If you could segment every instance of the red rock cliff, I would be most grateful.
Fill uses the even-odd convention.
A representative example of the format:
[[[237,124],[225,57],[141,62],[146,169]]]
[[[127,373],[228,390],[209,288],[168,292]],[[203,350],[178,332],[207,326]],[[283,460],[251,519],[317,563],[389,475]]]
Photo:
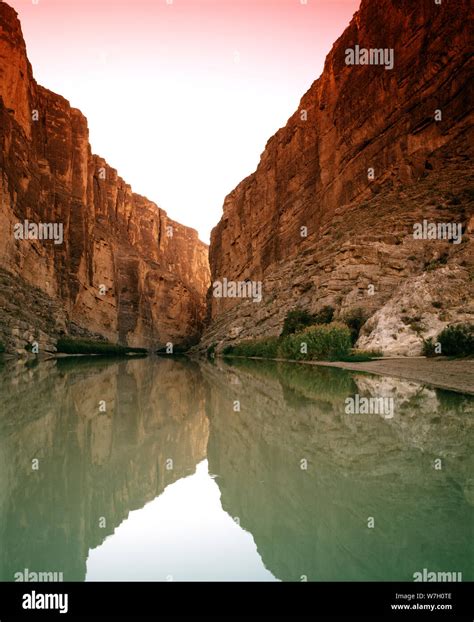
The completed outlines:
[[[313,312],[325,305],[333,306],[338,317],[360,308],[369,320],[364,327],[361,344],[400,354],[418,354],[424,336],[432,336],[449,322],[473,317],[474,310],[472,238],[473,186],[467,163],[472,154],[472,68],[469,64],[470,0],[443,1],[440,6],[432,0],[362,0],[360,9],[328,55],[322,76],[314,82],[288,123],[268,141],[257,170],[226,197],[222,219],[212,232],[210,251],[212,281],[262,281],[263,302],[208,295],[210,322],[201,344],[205,347],[247,337],[279,334],[286,312],[299,306]],[[438,240],[414,240],[413,225],[424,221],[461,223],[464,236],[461,245]],[[346,64],[346,50],[359,48],[393,50],[393,66]]]
[[[63,98],[38,85],[34,80],[16,12],[5,3],[0,3],[0,223],[2,234],[0,238],[0,338],[13,350],[36,338],[43,348],[49,348],[59,333],[96,334],[127,345],[154,347],[167,343],[182,344],[198,339],[205,313],[205,294],[209,285],[208,248],[198,238],[196,231],[171,220],[164,211],[147,199],[136,194],[103,159],[91,153],[86,118]],[[15,240],[14,226],[26,220],[33,223],[62,223],[64,241],[59,245],[50,240]]]

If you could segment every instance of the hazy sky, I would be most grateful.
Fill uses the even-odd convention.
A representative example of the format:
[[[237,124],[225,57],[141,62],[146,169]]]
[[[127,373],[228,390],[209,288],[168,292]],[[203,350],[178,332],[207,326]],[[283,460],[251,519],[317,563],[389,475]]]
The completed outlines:
[[[201,239],[208,242],[210,231],[220,218],[224,197],[245,177],[255,170],[266,142],[297,108],[300,98],[322,71],[324,58],[359,6],[360,0],[286,0],[171,0],[119,0],[36,0],[7,0],[19,13],[35,77],[40,84],[64,96],[88,117],[92,150],[106,159],[132,187],[134,191],[146,196],[168,212],[170,217],[198,229]]]

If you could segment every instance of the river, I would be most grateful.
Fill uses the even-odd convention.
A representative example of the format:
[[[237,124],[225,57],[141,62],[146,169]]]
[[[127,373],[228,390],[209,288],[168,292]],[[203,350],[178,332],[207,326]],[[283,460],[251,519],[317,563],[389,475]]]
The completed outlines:
[[[136,580],[165,581],[248,580],[257,581],[412,581],[418,572],[462,573],[462,581],[473,580],[474,526],[474,398],[402,380],[343,370],[283,363],[236,360],[228,362],[155,357],[131,360],[74,358],[43,362],[33,366],[6,362],[0,369],[0,579],[7,582],[36,573],[58,573],[66,581]],[[353,396],[391,399],[392,415],[347,412],[347,399]]]

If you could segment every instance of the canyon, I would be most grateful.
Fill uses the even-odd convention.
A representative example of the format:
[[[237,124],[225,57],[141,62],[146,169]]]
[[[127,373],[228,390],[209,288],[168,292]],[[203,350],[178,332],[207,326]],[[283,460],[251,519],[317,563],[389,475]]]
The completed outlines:
[[[9,352],[20,354],[35,340],[43,352],[54,352],[58,336],[67,335],[100,339],[156,350],[170,345],[220,353],[225,346],[244,339],[279,335],[287,312],[301,309],[313,314],[330,305],[337,321],[357,315],[364,320],[356,346],[390,355],[420,355],[425,339],[436,337],[447,324],[472,321],[474,310],[474,187],[472,169],[472,68],[468,51],[470,2],[463,0],[439,4],[430,1],[362,0],[357,12],[326,58],[323,73],[310,87],[286,125],[268,140],[257,169],[226,196],[221,220],[212,231],[210,248],[200,241],[196,231],[170,219],[165,211],[135,192],[104,159],[91,152],[86,117],[61,97],[35,83],[17,13],[5,3],[0,3],[0,229],[0,340]],[[392,51],[393,66],[347,62],[347,50]],[[15,227],[27,223],[52,229],[63,225],[55,240],[15,235]],[[244,284],[251,291],[258,284],[259,296],[215,295],[222,283]],[[429,221],[437,231],[456,230],[456,237],[415,235]]]
[[[38,342],[40,353],[54,352],[57,337],[67,335],[107,340],[125,345],[157,349],[168,343],[185,348],[199,339],[205,315],[205,296],[209,283],[208,246],[200,241],[196,231],[170,219],[165,211],[144,197],[132,192],[131,188],[106,161],[91,151],[86,117],[66,100],[36,83],[28,60],[20,23],[14,10],[3,1],[0,5],[0,267],[0,340],[10,353],[25,354],[25,346]],[[15,235],[17,227],[26,222],[33,227],[61,228],[62,241]]]
[[[414,3],[409,0],[362,0],[361,7],[327,56],[322,76],[312,84],[286,125],[268,141],[256,171],[241,182],[225,199],[222,218],[212,232],[210,248],[211,282],[244,281],[263,282],[262,302],[208,295],[208,321],[199,349],[213,348],[217,353],[226,345],[244,339],[279,335],[287,312],[299,308],[314,314],[326,305],[334,308],[336,319],[344,319],[358,312],[365,320],[356,346],[390,355],[420,355],[424,339],[436,336],[448,323],[472,322],[474,311],[474,254],[471,247],[474,228],[474,189],[472,169],[472,69],[469,52],[470,3],[466,0],[437,4],[429,0]],[[394,68],[365,64],[346,64],[347,49],[394,50]],[[463,231],[462,240],[455,244],[450,239],[416,239],[413,228],[426,220],[442,227],[447,223]]]

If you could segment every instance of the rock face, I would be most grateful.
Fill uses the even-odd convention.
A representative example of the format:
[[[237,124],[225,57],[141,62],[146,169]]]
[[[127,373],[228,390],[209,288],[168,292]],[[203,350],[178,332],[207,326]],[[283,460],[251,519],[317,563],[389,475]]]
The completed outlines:
[[[38,85],[33,78],[16,12],[3,1],[0,5],[0,208],[0,277],[2,285],[0,295],[0,339],[11,349],[21,348],[34,337],[42,348],[52,349],[57,334],[66,333],[102,336],[112,341],[134,346],[157,347],[169,342],[182,345],[195,341],[200,333],[205,313],[205,294],[209,285],[208,248],[199,239],[196,231],[171,220],[164,211],[145,198],[136,194],[103,159],[91,153],[86,118],[63,98]],[[15,239],[15,225],[26,221],[37,224],[54,223],[62,226],[62,244],[48,239]]]
[[[322,76],[312,85],[288,123],[269,140],[256,172],[241,182],[226,198],[222,218],[212,233],[210,251],[212,281],[262,282],[262,302],[239,298],[214,297],[212,287],[208,294],[209,324],[202,340],[202,347],[248,337],[279,334],[286,312],[299,307],[312,312],[330,304],[339,318],[360,307],[369,321],[363,328],[359,346],[381,348],[388,354],[419,354],[423,337],[432,336],[449,322],[472,320],[474,292],[474,255],[472,245],[474,195],[472,174],[467,165],[472,153],[472,85],[468,49],[470,3],[466,0],[437,4],[431,0],[362,0],[360,9],[328,55]],[[462,227],[462,240],[414,239],[414,224],[449,223]],[[347,50],[353,50],[358,49],[393,51],[393,65],[347,65]]]

